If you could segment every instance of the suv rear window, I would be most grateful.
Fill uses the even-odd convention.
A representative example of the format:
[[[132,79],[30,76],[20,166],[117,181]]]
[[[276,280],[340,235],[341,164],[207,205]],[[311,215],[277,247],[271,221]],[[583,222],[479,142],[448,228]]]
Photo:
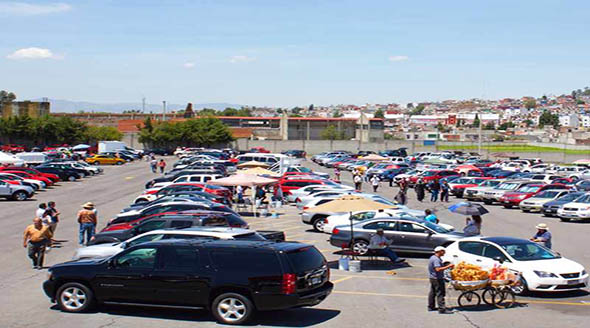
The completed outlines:
[[[234,239],[239,240],[248,240],[259,241],[263,241],[268,240],[258,233],[252,232],[253,233],[249,233],[237,235],[233,236]]]
[[[325,262],[323,255],[314,247],[310,246],[311,247],[305,247],[294,250],[287,253],[287,258],[288,258],[295,273],[299,273],[306,272],[312,270],[317,269],[323,266]]]

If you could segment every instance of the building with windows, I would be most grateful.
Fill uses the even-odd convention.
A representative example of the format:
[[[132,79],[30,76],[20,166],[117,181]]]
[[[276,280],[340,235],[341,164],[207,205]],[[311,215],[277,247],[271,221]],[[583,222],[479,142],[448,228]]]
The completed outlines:
[[[25,116],[34,117],[38,117],[50,114],[50,102],[45,102],[22,101],[18,102],[6,102],[0,103],[0,117],[6,118],[13,117]]]

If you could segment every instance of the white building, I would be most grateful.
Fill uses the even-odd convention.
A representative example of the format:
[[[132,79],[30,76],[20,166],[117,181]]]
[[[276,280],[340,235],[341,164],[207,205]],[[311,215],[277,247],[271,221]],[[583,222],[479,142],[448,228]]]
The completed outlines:
[[[575,128],[579,127],[580,123],[577,115],[575,114],[567,114],[563,115],[559,115],[559,122],[560,126]]]
[[[583,115],[581,116],[580,117],[581,121],[581,125],[586,128],[590,128],[590,115]]]

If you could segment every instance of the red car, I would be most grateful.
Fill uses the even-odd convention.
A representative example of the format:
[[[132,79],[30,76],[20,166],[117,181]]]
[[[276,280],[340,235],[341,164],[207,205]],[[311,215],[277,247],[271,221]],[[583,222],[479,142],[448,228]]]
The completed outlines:
[[[270,151],[265,149],[264,147],[254,147],[249,150],[249,153],[270,153]]]
[[[336,186],[339,185],[330,180],[301,176],[288,176],[279,180],[279,185],[284,195],[289,195],[293,189],[294,190],[310,185],[332,185]]]
[[[26,179],[31,179],[40,181],[44,182],[46,186],[49,186],[53,184],[53,182],[51,179],[41,176],[34,175],[27,172],[14,170],[3,170],[2,173],[8,173],[16,175]]]
[[[521,201],[532,197],[545,190],[552,189],[569,189],[569,187],[563,184],[528,184],[513,192],[507,193],[503,195],[500,199],[500,203],[506,208],[518,207]]]
[[[17,185],[21,185],[20,181],[16,180],[10,180],[9,178],[3,179],[1,178],[3,177],[0,177],[0,181],[2,181],[9,184]]]
[[[167,188],[169,189],[175,186],[192,186],[199,187],[205,192],[224,197],[231,200],[232,195],[229,189],[223,187],[202,183],[190,182],[192,183],[177,183],[161,188],[154,188],[146,190],[144,194],[154,194],[158,193],[162,189]]]
[[[419,175],[415,175],[409,178],[410,182],[411,185],[415,184],[418,180],[420,178],[424,180],[427,183],[434,180],[438,180],[451,176],[459,176],[459,173],[455,171],[451,170],[428,170],[430,171],[426,171]]]
[[[458,198],[462,198],[465,188],[475,187],[479,185],[483,181],[491,179],[490,177],[464,177],[453,180],[449,183],[450,193]]]
[[[6,152],[16,153],[25,151],[25,149],[24,145],[10,144],[6,144],[1,146],[0,145],[0,150]]]
[[[20,171],[28,173],[34,176],[38,176],[47,178],[53,181],[53,182],[57,182],[60,180],[58,176],[54,174],[48,173],[44,173],[32,168],[22,167],[0,167],[0,171],[8,170],[13,171]]]

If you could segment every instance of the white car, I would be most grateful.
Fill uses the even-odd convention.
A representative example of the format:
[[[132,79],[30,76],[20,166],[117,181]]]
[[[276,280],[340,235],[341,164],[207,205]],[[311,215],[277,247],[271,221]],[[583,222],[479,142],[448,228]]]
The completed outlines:
[[[583,196],[579,198],[572,202],[564,204],[557,212],[558,217],[563,221],[569,221],[573,219],[577,220],[586,219],[590,219],[590,193],[588,193]]]
[[[399,205],[395,208],[391,209],[386,209],[382,211],[362,211],[352,212],[352,218],[353,224],[363,221],[382,217],[391,218],[401,218],[406,217],[423,219],[425,215],[424,211],[416,210],[412,210],[403,205]],[[324,220],[322,230],[324,233],[331,234],[333,230],[336,226],[346,225],[350,225],[350,213],[339,213],[329,216]],[[453,226],[442,224],[438,224],[449,230],[454,230]]]
[[[314,185],[309,185],[298,189],[292,190],[290,194],[286,196],[289,202],[296,202],[297,198],[303,197],[316,192],[332,190],[354,190],[354,188],[350,186],[344,185],[338,184],[340,185]]]
[[[529,170],[525,170],[525,172],[540,173],[545,173],[546,171],[547,170],[551,168],[552,166],[551,164],[543,163],[542,164],[538,164],[531,166]]]
[[[310,193],[309,195],[298,197],[296,200],[296,205],[299,210],[301,210],[311,202],[320,199],[328,198],[333,199],[338,198],[341,196],[351,194],[356,192],[354,190],[340,189],[334,189],[330,190],[324,190],[314,193]]]
[[[519,203],[519,207],[523,212],[540,211],[542,210],[544,204],[554,200],[567,194],[571,192],[567,190],[546,190],[532,197],[524,200]]]
[[[523,284],[522,290],[554,292],[561,291],[576,290],[588,287],[589,276],[583,266],[571,260],[562,257],[558,254],[538,244],[528,240],[509,237],[468,237],[455,242],[447,247],[443,260],[456,264],[463,261],[472,264],[480,266],[485,269],[490,269],[495,265],[500,263],[514,273],[519,273],[522,278]]]
[[[188,239],[193,238],[216,239],[220,239],[261,240],[267,240],[255,231],[239,228],[215,227],[192,227],[180,230],[174,229],[155,230],[138,235],[123,242],[100,244],[79,248],[74,252],[73,260],[109,257],[138,244],[165,239]]]
[[[506,180],[500,180],[492,179],[490,180],[485,180],[476,187],[465,188],[463,195],[467,200],[482,200],[485,192],[490,191],[500,184]]]
[[[177,177],[174,181],[160,182],[156,183],[151,186],[151,188],[162,188],[173,184],[184,183],[206,183],[211,180],[221,179],[224,176],[217,174],[195,174],[193,175],[184,175]]]

